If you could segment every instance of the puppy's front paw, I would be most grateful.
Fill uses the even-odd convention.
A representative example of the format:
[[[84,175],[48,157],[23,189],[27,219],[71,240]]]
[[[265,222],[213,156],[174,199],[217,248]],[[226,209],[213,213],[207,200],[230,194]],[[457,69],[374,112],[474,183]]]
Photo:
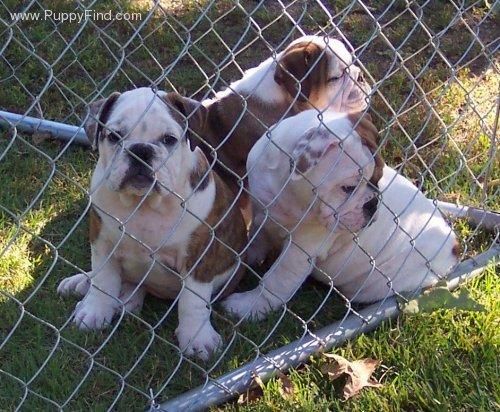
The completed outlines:
[[[80,330],[89,330],[102,329],[108,326],[111,322],[115,313],[116,308],[110,300],[106,298],[93,298],[89,299],[87,298],[77,303],[73,321]]]
[[[183,326],[179,326],[175,331],[179,344],[180,348],[186,355],[191,357],[196,356],[206,362],[212,354],[221,346],[222,342],[221,336],[217,333],[208,320],[201,328],[194,328],[189,325],[189,327]]]
[[[269,312],[277,308],[280,305],[271,301],[266,297],[264,292],[260,288],[256,288],[247,292],[239,293],[234,293],[222,302],[224,309],[241,319],[248,318],[258,320],[264,319]]]
[[[89,275],[83,273],[79,273],[65,278],[59,283],[57,290],[58,294],[64,296],[68,296],[72,294],[79,297],[82,297],[86,295],[90,287],[90,279]]]

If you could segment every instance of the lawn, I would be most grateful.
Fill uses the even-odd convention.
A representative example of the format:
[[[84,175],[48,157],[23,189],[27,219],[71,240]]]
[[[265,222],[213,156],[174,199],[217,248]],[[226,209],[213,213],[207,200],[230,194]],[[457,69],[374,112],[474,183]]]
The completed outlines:
[[[101,1],[91,6],[94,10],[140,12],[142,21],[91,21],[84,25],[47,21],[11,23],[9,11],[20,11],[19,1],[7,0],[0,3],[0,109],[80,126],[87,102],[115,91],[154,84],[165,90],[174,90],[200,98],[222,87],[296,37],[303,32],[333,31],[333,21],[353,45],[369,80],[376,88],[371,111],[381,135],[385,160],[422,187],[429,196],[498,211],[500,207],[500,168],[493,134],[499,85],[498,65],[494,60],[500,36],[500,26],[484,1],[466,1],[459,11],[452,1],[371,1],[368,8],[355,1],[308,2],[206,1],[159,1],[162,6],[149,13],[147,1]],[[297,339],[308,329],[315,330],[341,317],[347,311],[340,299],[312,281],[306,284],[283,312],[276,313],[260,323],[245,322],[237,326],[216,305],[213,323],[227,344],[227,351],[205,364],[184,358],[175,346],[176,311],[171,302],[148,298],[140,316],[127,315],[111,329],[93,333],[78,332],[69,321],[76,299],[61,299],[55,292],[60,279],[91,265],[85,215],[90,202],[86,190],[97,155],[84,148],[4,129],[0,131],[0,356],[0,410],[51,410],[60,407],[70,410],[142,410],[150,402],[168,399],[248,362],[259,354]],[[487,311],[478,313],[444,311],[396,320],[334,351],[350,359],[373,357],[383,361],[376,375],[385,385],[346,402],[340,401],[333,385],[321,376],[322,358],[312,358],[309,364],[289,373],[295,388],[292,396],[282,397],[277,379],[268,383],[261,398],[249,404],[224,406],[229,410],[283,410],[290,407],[301,410],[493,410],[499,408],[498,361],[500,283],[496,267],[491,266],[468,287]],[[463,259],[488,249],[499,236],[459,220],[453,225],[462,240]],[[41,4],[55,11],[75,11],[75,2],[59,0],[32,4],[29,11],[42,11]],[[250,274],[243,287],[255,284],[258,278]]]

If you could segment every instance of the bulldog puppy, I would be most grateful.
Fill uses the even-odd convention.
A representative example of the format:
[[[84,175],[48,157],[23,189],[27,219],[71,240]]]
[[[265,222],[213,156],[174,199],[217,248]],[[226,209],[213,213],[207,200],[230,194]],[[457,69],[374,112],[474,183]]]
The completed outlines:
[[[217,149],[217,158],[224,166],[217,169],[235,191],[239,188],[239,181],[245,176],[247,156],[255,142],[274,124],[281,119],[311,108],[324,109],[329,108],[341,112],[359,112],[366,108],[370,88],[363,80],[360,69],[353,62],[353,56],[339,40],[321,36],[303,36],[291,43],[285,50],[266,60],[256,67],[247,70],[241,79],[231,83],[229,87],[217,93],[215,97],[201,102],[207,108],[206,125],[203,131],[203,138],[207,144],[200,141],[200,145],[207,155],[212,157],[211,148]]]
[[[197,103],[173,93],[154,92],[147,87],[121,93],[116,93],[92,106],[90,111],[98,121],[91,117],[86,124],[86,132],[94,147],[99,148],[99,157],[91,182],[90,236],[92,269],[88,274],[79,274],[63,279],[57,290],[63,295],[74,293],[86,296],[77,305],[73,320],[80,329],[98,329],[109,325],[115,314],[123,310],[135,311],[141,307],[146,291],[160,298],[174,299],[180,294],[178,304],[179,323],[176,333],[180,347],[188,355],[196,355],[206,360],[222,341],[210,322],[212,297],[223,290],[230,291],[228,283],[239,278],[243,270],[239,253],[246,244],[246,229],[240,211],[230,201],[231,194],[223,182],[212,170],[203,152],[198,148],[192,151],[185,130],[198,121]]]
[[[254,222],[253,261],[262,259],[271,248],[278,247],[281,253],[258,287],[250,291],[231,295],[223,304],[227,310],[241,317],[249,316],[258,318],[286,303],[311,273],[320,280],[333,286],[351,302],[367,303],[382,299],[395,293],[410,292],[432,285],[445,276],[457,262],[457,241],[455,235],[433,203],[413,184],[384,163],[377,153],[377,131],[367,116],[341,114],[330,112],[324,112],[320,122],[317,110],[309,110],[283,121],[272,130],[270,136],[264,135],[250,152],[247,164],[251,197],[255,197],[256,215]]]

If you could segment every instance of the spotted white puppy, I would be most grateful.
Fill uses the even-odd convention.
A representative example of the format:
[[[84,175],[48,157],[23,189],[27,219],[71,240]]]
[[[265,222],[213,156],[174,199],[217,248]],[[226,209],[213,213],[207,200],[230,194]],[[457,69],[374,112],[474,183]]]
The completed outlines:
[[[255,200],[256,215],[253,227],[254,240],[251,261],[261,261],[272,248],[278,248],[281,254],[255,290],[231,295],[224,303],[226,309],[241,317],[250,316],[258,319],[287,302],[311,273],[320,280],[335,286],[351,302],[372,302],[399,292],[411,292],[433,284],[446,275],[457,262],[457,243],[455,235],[433,203],[416,187],[392,168],[385,166],[377,153],[377,131],[367,116],[352,115],[324,112],[320,122],[317,110],[309,110],[285,120],[273,129],[270,138],[264,135],[250,152],[247,163],[250,191]]]
[[[199,148],[192,151],[187,136],[189,127],[198,121],[197,103],[173,93],[154,92],[147,87],[121,93],[114,93],[107,99],[92,106],[86,131],[94,146],[99,148],[99,158],[92,178],[90,192],[92,204],[90,211],[91,272],[68,277],[60,283],[58,290],[63,295],[74,293],[85,296],[75,309],[74,321],[80,329],[98,329],[108,325],[116,313],[124,308],[130,312],[141,308],[146,291],[161,298],[175,298],[180,294],[178,305],[179,324],[176,333],[181,349],[188,355],[197,355],[205,360],[218,346],[221,339],[210,323],[210,304],[217,293],[229,290],[227,283],[238,278],[242,270],[239,253],[246,243],[246,229],[240,212],[231,202],[227,187],[211,169],[205,156]]]

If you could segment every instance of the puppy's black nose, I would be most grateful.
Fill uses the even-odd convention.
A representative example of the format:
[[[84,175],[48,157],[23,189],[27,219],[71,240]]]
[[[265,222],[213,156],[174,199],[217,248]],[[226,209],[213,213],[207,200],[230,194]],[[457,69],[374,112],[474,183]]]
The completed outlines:
[[[378,204],[379,201],[377,197],[373,197],[372,199],[367,202],[363,205],[363,211],[367,219],[371,219],[377,210]]]
[[[150,165],[150,162],[154,154],[154,152],[153,148],[149,145],[147,144],[137,143],[132,145],[128,148],[129,152],[133,153],[133,154],[146,163]],[[139,161],[133,156],[129,153],[129,157],[130,156],[132,160],[134,160],[139,163]]]

